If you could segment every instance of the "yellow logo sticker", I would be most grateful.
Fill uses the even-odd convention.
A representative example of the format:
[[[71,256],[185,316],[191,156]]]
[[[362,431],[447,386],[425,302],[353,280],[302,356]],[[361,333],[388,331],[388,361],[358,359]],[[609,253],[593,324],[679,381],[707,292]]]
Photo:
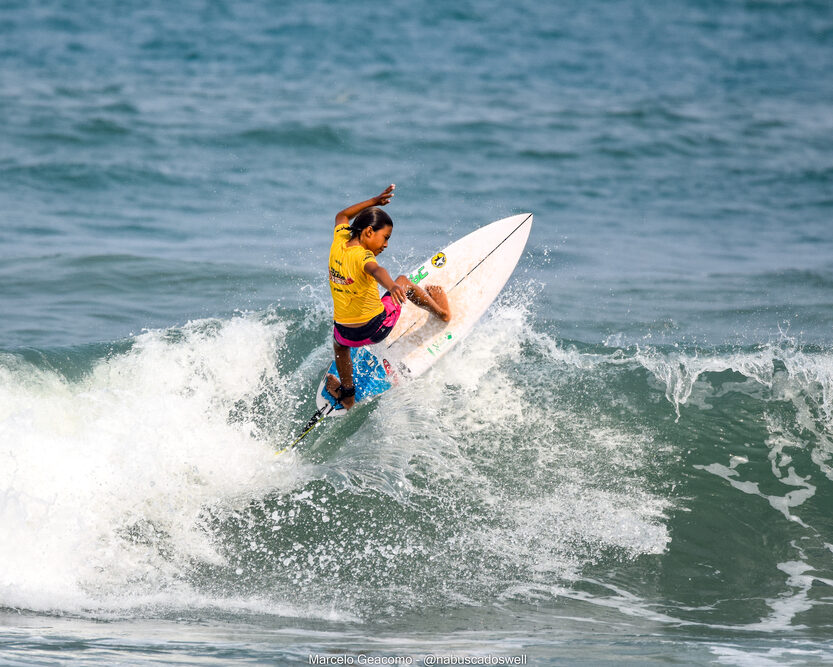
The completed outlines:
[[[446,256],[443,252],[439,252],[433,257],[431,261],[432,265],[438,268],[442,268],[445,264],[447,260]]]

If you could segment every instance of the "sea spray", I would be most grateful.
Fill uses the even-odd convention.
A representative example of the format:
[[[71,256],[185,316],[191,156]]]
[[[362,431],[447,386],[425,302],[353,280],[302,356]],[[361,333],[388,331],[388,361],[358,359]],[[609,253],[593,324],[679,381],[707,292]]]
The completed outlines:
[[[204,505],[235,503],[292,479],[292,466],[272,469],[272,443],[252,439],[252,425],[229,419],[231,407],[266,381],[281,386],[275,357],[286,330],[241,317],[226,321],[198,321],[176,330],[148,332],[137,337],[129,351],[95,361],[84,379],[70,383],[58,373],[18,362],[3,365],[0,399],[4,418],[0,426],[0,484],[5,538],[0,547],[0,584],[5,604],[40,609],[75,609],[124,603],[126,597],[153,594],[181,585],[180,573],[193,559],[217,562],[218,554],[199,524]]]

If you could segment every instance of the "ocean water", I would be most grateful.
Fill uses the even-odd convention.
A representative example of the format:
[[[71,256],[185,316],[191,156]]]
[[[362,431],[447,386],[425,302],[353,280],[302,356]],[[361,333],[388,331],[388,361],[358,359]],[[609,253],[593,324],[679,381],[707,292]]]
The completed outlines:
[[[833,661],[833,9],[825,1],[541,2],[232,2],[228,0],[123,3],[9,0],[0,11],[0,664],[310,664],[310,656],[351,659],[525,656],[528,664],[651,664],[804,665]],[[468,338],[421,378],[338,421],[325,422],[291,454],[276,458],[314,410],[313,390],[330,356],[330,302],[324,269],[335,211],[382,190],[395,182],[394,233],[381,264],[399,272],[484,223],[522,211],[536,215],[528,247],[505,291]]]

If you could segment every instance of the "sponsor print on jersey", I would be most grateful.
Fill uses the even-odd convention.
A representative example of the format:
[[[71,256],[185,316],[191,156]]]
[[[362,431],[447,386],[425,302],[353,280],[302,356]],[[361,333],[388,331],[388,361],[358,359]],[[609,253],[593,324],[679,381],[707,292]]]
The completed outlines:
[[[343,285],[348,285],[353,284],[354,280],[352,278],[346,277],[341,274],[331,267],[330,268],[329,273],[330,281],[336,284]]]

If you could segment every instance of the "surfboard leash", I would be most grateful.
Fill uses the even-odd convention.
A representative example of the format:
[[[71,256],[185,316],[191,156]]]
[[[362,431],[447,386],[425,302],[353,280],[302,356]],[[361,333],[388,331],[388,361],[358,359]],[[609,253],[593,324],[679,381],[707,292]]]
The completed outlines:
[[[305,436],[309,434],[320,421],[324,417],[328,415],[333,411],[334,407],[333,405],[328,403],[329,404],[317,410],[308,421],[304,428],[303,432],[289,445],[274,453],[278,456],[294,448]]]

